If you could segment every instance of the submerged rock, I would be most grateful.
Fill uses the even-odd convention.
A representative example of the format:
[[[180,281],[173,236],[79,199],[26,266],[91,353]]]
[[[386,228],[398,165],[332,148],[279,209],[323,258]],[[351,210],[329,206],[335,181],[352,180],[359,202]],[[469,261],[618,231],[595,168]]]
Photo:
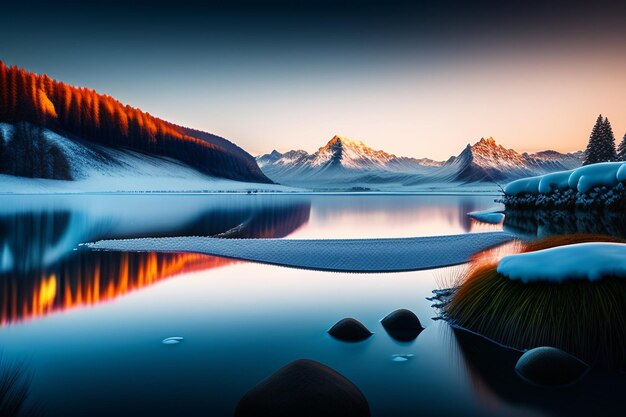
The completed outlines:
[[[412,311],[405,309],[399,309],[394,311],[381,320],[382,325],[391,337],[400,341],[410,341],[415,339],[424,329],[416,315]]]
[[[260,416],[275,417],[290,417],[294,416],[305,417],[335,416],[354,417],[363,417],[370,416],[370,409],[366,399],[358,388],[349,380],[334,370],[316,361],[305,359],[300,359],[286,365],[246,393],[239,402],[235,411],[235,417]]]
[[[370,337],[373,333],[366,328],[361,322],[353,318],[344,318],[338,322],[327,331],[332,336],[340,340],[345,341],[355,342],[364,340]]]
[[[575,382],[585,375],[590,367],[579,359],[559,349],[551,347],[537,347],[526,352],[520,357],[515,367],[516,372],[525,380],[538,385],[547,386],[562,386],[571,384]]]

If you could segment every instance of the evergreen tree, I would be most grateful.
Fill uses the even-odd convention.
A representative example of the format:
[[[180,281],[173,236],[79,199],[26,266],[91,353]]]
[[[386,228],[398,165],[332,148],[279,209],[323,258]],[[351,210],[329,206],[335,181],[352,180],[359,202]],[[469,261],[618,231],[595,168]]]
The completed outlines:
[[[603,119],[601,113],[597,119],[595,124],[591,132],[585,154],[583,165],[587,165],[599,162],[601,162],[600,157],[600,150],[602,146],[602,141],[601,136],[603,128]]]
[[[617,160],[617,154],[615,146],[615,139],[610,122],[607,117],[603,119],[601,113],[598,117],[590,135],[589,141],[585,153],[585,157],[583,165],[586,165],[603,162],[611,162]]]
[[[601,133],[602,141],[601,156],[602,162],[612,162],[617,160],[617,154],[615,144],[615,139],[609,119],[605,117],[602,127],[602,135]]]
[[[617,155],[617,160],[620,161],[626,161],[626,134],[624,134],[623,138],[617,150],[618,154]]]

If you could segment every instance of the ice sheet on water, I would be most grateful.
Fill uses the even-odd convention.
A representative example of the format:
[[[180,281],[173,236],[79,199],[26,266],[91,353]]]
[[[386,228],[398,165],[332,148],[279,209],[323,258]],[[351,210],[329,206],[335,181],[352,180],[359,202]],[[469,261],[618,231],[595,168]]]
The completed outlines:
[[[101,241],[85,245],[91,249],[126,251],[183,252],[202,253],[217,256],[298,268],[343,272],[394,272],[437,268],[465,263],[476,253],[514,239],[512,235],[502,232],[479,233],[428,237],[373,239],[317,239],[303,240],[287,239],[223,239],[203,237],[178,237],[134,239]]]

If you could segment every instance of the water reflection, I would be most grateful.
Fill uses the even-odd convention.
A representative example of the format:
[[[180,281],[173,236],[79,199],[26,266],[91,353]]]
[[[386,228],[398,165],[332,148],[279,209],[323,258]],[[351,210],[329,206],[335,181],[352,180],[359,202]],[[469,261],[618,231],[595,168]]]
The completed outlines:
[[[503,226],[504,230],[527,238],[540,238],[555,235],[580,233],[603,234],[621,237],[626,237],[626,217],[623,213],[609,212],[554,211],[507,210]]]
[[[521,352],[500,346],[472,333],[454,328],[454,334],[470,380],[478,397],[493,408],[503,407],[507,404],[521,405],[549,415],[560,416],[585,416],[596,415],[600,409],[603,415],[622,415],[622,398],[615,393],[623,391],[626,386],[624,379],[614,375],[608,375],[592,369],[582,380],[571,386],[554,389],[548,389],[527,383],[517,376],[514,369]]]
[[[0,215],[0,326],[46,315],[52,312],[101,303],[181,273],[218,267],[236,261],[195,254],[172,254],[93,252],[75,249],[79,243],[98,239],[155,236],[215,235],[223,237],[252,238],[271,238],[284,237],[308,221],[310,205],[307,201],[294,200],[289,202],[269,200],[262,204],[239,200],[240,204],[227,204],[215,207],[211,201],[204,209],[179,214],[172,223],[166,218],[155,217],[155,221],[150,221],[150,214],[145,212],[119,211],[112,210],[109,217],[88,211],[86,206],[78,204],[70,208],[63,204],[58,207],[41,207],[37,210]],[[146,215],[139,226],[137,221],[142,213]],[[159,205],[159,199],[149,202]],[[126,222],[130,227],[119,227]]]

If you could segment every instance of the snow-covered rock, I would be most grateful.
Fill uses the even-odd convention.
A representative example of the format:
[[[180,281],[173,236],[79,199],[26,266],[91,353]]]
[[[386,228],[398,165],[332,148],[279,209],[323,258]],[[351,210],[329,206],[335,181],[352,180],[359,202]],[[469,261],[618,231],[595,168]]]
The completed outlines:
[[[512,280],[519,280],[524,283],[541,282],[552,282],[559,283],[574,279],[596,281],[606,277],[615,277],[626,278],[626,244],[612,243],[579,243],[581,244],[567,245],[543,250],[512,255],[504,257],[498,264],[497,271]]]
[[[504,189],[505,195],[501,201],[509,208],[547,207],[556,208],[604,208],[617,209],[626,206],[626,198],[624,186],[626,179],[626,162],[611,162],[588,165],[576,169],[516,180],[508,184]]]

